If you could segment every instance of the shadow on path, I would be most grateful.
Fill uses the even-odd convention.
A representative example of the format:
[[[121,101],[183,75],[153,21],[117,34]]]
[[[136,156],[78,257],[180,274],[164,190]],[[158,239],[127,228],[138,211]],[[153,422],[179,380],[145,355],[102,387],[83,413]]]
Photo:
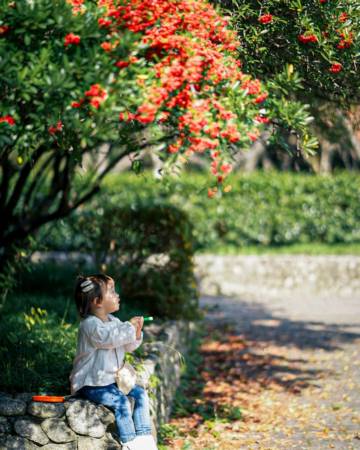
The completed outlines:
[[[178,431],[177,439],[168,440],[172,449],[180,449],[186,440],[194,450],[206,448],[219,448],[226,450],[234,448],[288,450],[337,448],[342,450],[355,449],[359,439],[357,417],[360,364],[355,363],[359,361],[360,321],[354,314],[352,323],[343,321],[352,314],[338,318],[328,312],[326,320],[302,320],[301,311],[289,304],[287,316],[282,305],[257,302],[233,298],[208,296],[201,298],[200,304],[206,312],[206,333],[199,350],[193,357],[181,388],[180,403],[171,421],[172,426]],[[321,317],[321,309],[314,298],[315,318]]]
[[[322,349],[326,351],[332,351],[340,349],[342,344],[350,343],[360,338],[360,323],[341,324],[316,321],[292,320],[277,315],[263,304],[255,302],[249,302],[233,298],[204,296],[201,300],[201,304],[207,312],[207,319],[212,323],[231,323],[240,334],[247,340],[255,341],[270,344],[290,347],[294,346],[300,349]]]

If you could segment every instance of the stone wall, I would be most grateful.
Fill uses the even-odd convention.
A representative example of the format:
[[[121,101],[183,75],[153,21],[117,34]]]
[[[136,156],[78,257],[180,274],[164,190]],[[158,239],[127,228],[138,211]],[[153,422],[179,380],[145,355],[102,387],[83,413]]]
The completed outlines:
[[[44,450],[109,450],[122,449],[116,434],[115,416],[111,410],[103,406],[72,396],[67,396],[65,403],[48,403],[32,402],[32,395],[37,393],[21,393],[13,395],[0,392],[0,450],[32,450],[40,448]],[[143,369],[139,378],[139,384],[146,384],[150,397],[150,409],[154,436],[159,425],[168,420],[171,409],[172,400],[180,379],[181,369],[181,354],[186,355],[187,345],[194,333],[194,324],[186,322],[168,322],[163,325],[152,325],[146,327],[144,343],[142,347],[144,352]]]
[[[280,295],[279,293],[292,295],[308,293],[320,297],[335,296],[339,298],[355,296],[360,292],[360,257],[349,255],[321,255],[316,256],[304,255],[229,255],[223,256],[215,255],[196,255],[195,260],[196,274],[199,280],[201,293],[205,295],[245,296],[249,298],[261,295],[269,298]]]

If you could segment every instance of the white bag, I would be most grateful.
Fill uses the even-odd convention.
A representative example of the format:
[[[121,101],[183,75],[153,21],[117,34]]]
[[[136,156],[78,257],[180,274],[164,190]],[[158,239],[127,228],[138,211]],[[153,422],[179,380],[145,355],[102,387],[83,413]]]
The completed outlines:
[[[117,386],[121,392],[123,392],[127,396],[131,390],[135,387],[136,383],[137,375],[136,371],[128,362],[124,362],[123,366],[117,370],[115,378]]]

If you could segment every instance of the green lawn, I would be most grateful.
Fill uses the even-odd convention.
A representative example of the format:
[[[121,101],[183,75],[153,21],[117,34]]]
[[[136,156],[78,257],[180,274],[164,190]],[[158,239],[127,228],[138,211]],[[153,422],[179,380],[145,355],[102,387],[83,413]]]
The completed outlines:
[[[50,263],[41,265],[35,265],[30,272],[23,273],[17,289],[8,296],[1,308],[0,341],[0,391],[11,392],[31,392],[66,395],[70,393],[68,377],[70,373],[76,348],[76,340],[79,321],[73,297],[73,289],[78,268],[68,266],[56,266]],[[123,321],[144,312],[132,309],[130,305],[122,305],[120,312],[115,314]]]
[[[305,244],[298,244],[286,246],[251,246],[243,247],[225,246],[221,246],[202,252],[198,252],[198,254],[238,255],[265,255],[270,254],[275,255],[280,254],[297,255],[295,254],[318,255],[360,255],[360,243],[346,244],[335,244],[311,243]]]

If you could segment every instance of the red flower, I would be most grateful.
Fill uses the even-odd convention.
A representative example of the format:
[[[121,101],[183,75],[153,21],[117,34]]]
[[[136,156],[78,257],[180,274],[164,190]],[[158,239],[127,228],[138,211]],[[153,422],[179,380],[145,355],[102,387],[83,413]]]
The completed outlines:
[[[116,66],[121,69],[129,66],[130,64],[130,62],[128,61],[117,61],[119,62],[115,63]]]
[[[302,43],[307,43],[311,42],[313,43],[318,42],[318,38],[313,34],[303,34],[298,36],[298,40]]]
[[[220,166],[220,170],[225,174],[227,174],[231,172],[232,170],[232,165],[228,163],[225,163]]]
[[[102,93],[102,89],[99,84],[94,84],[93,86],[92,84],[89,90],[85,92],[85,96],[89,97],[98,96]]]
[[[75,102],[75,101],[71,103],[71,106],[74,108],[80,108],[82,105],[84,101],[84,99],[82,99],[78,102]]]
[[[98,109],[100,107],[101,101],[98,97],[94,97],[90,100],[90,104],[95,108]]]
[[[0,26],[0,36],[7,33],[10,29],[10,27],[6,25],[2,25],[4,26]]]
[[[229,140],[229,142],[234,143],[239,141],[241,137],[240,133],[235,125],[231,124],[227,126],[227,128],[223,131],[221,133],[221,137],[223,137],[225,139]]]
[[[266,92],[259,95],[259,96],[255,98],[254,102],[257,104],[264,102],[268,96],[268,92],[267,94]]]
[[[82,11],[83,7],[84,0],[67,0],[65,1],[73,6],[73,8],[72,9],[74,14],[75,14]]]
[[[343,23],[347,21],[349,17],[347,13],[345,12],[344,12],[340,14],[339,18],[339,22]]]
[[[241,88],[245,90],[246,90],[249,95],[255,95],[259,94],[261,89],[261,85],[260,81],[256,79],[257,80],[246,79],[242,84]]]
[[[126,121],[128,122],[135,119],[136,115],[130,112],[125,112],[127,113],[122,112],[120,113],[119,114],[119,120],[122,121]]]
[[[14,126],[15,125],[15,121],[13,117],[10,115],[5,115],[7,116],[0,117],[0,123],[4,123],[5,122],[9,124],[10,126]]]
[[[89,90],[85,92],[85,96],[90,98],[89,102],[94,108],[98,109],[101,103],[107,98],[107,94],[106,90],[102,88],[99,84],[94,84],[93,86],[92,84]]]
[[[261,123],[268,124],[270,121],[270,119],[266,117],[258,116],[256,116],[255,119],[256,122]]]
[[[332,73],[337,73],[341,71],[342,69],[342,64],[338,63],[333,63],[330,68],[329,71]]]
[[[80,43],[80,38],[79,36],[72,33],[70,33],[66,35],[64,39],[64,46],[67,47],[67,46],[72,44],[77,45]]]
[[[110,26],[112,23],[112,21],[108,19],[100,18],[99,20],[98,18],[98,23],[100,27],[106,27],[106,28]]]
[[[155,119],[156,114],[158,109],[156,105],[150,104],[143,104],[138,107],[137,116],[137,120],[141,123],[145,124],[153,122]]]
[[[337,48],[340,49],[345,49],[350,47],[353,42],[354,41],[350,38],[346,38],[348,39],[343,39],[337,44]]]
[[[100,45],[101,47],[104,51],[108,52],[112,50],[112,46],[111,43],[107,42],[104,42]]]
[[[273,16],[270,14],[265,14],[261,16],[258,19],[259,22],[263,24],[271,23],[273,19]]]
[[[216,195],[217,189],[218,188],[212,188],[214,189],[208,188],[208,198],[212,198]]]
[[[248,136],[251,141],[254,142],[257,140],[259,135],[256,133],[251,132],[247,133]]]
[[[56,125],[57,126],[51,126],[48,128],[48,132],[53,135],[54,134],[58,133],[56,132],[61,132],[63,128],[63,125],[61,121],[58,121]]]

